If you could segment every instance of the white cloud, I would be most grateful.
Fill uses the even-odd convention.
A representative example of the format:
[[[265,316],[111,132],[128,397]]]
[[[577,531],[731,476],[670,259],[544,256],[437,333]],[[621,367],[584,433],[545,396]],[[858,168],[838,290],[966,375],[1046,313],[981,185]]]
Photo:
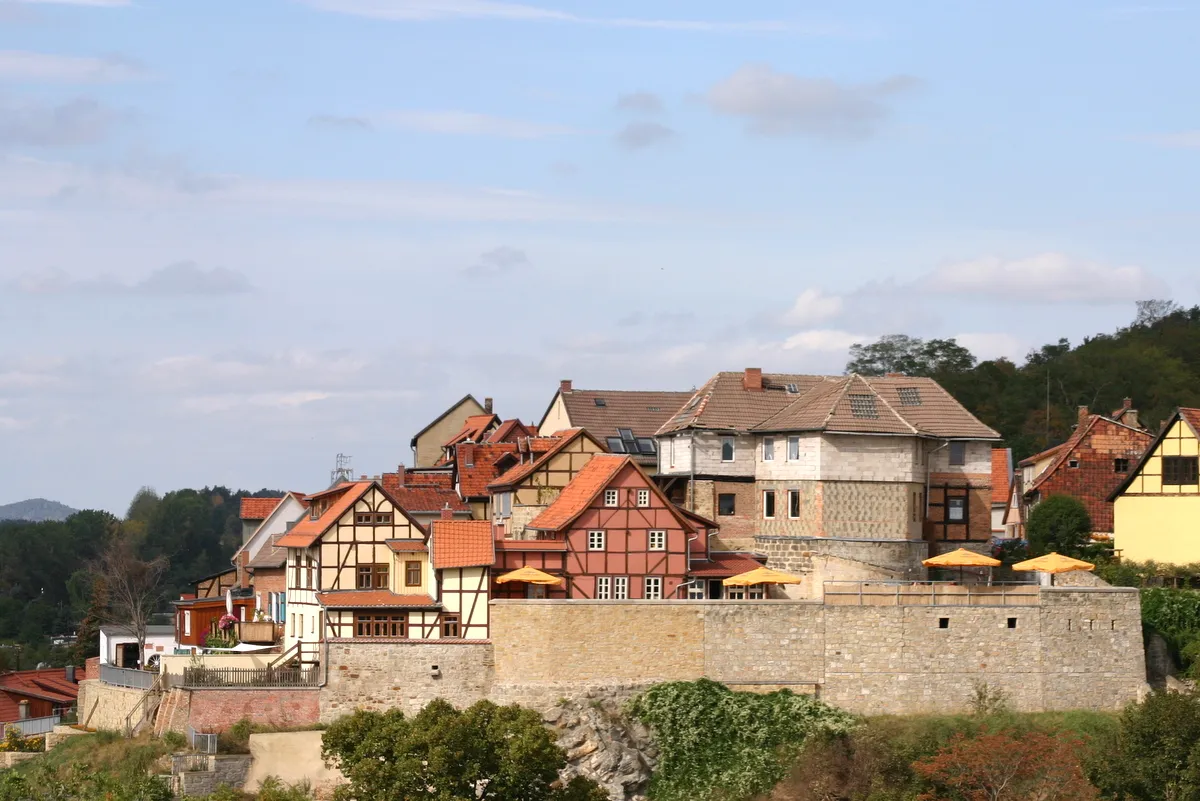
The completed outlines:
[[[432,111],[408,110],[385,112],[374,117],[380,125],[401,130],[440,134],[479,136],[520,139],[536,139],[554,136],[579,133],[576,129],[565,126],[505,118],[479,113],[452,110]]]
[[[664,104],[662,99],[659,95],[643,91],[621,95],[618,99],[616,106],[617,110],[638,114],[658,114],[664,110]]]
[[[808,78],[781,72],[768,65],[746,65],[710,88],[705,96],[708,106],[718,113],[747,119],[747,129],[754,134],[773,136],[803,135],[832,140],[851,140],[867,138],[876,132],[889,112],[885,101],[917,84],[916,78],[898,76],[873,84],[858,85],[842,84],[832,80]]]
[[[803,326],[811,326],[826,322],[841,314],[845,306],[845,300],[839,295],[827,295],[820,289],[810,288],[802,292],[796,299],[792,307],[784,316],[784,322],[792,325]]]
[[[133,5],[133,0],[15,0],[15,2],[29,4],[62,5],[67,5],[91,7],[121,7]]]
[[[28,294],[50,295],[69,294],[119,294],[157,296],[211,296],[244,293],[252,288],[248,280],[243,274],[221,267],[205,269],[192,262],[184,261],[165,266],[152,272],[143,279],[130,283],[107,276],[91,279],[75,279],[62,270],[51,270],[22,274],[11,284],[15,290]]]
[[[979,332],[956,334],[953,338],[961,345],[971,351],[973,355],[981,361],[1003,358],[1020,363],[1029,350],[1029,346],[1016,336],[1001,332]]]
[[[1200,149],[1200,130],[1192,130],[1162,134],[1155,134],[1132,137],[1135,141],[1139,141],[1167,148],[1184,149]]]
[[[615,137],[617,143],[624,149],[633,151],[645,149],[673,140],[676,135],[674,130],[656,122],[641,121],[630,123],[618,132]]]
[[[146,76],[143,68],[129,60],[114,56],[100,58],[58,55],[16,50],[0,50],[0,80],[13,81],[74,83],[105,83],[135,80]]]
[[[475,264],[465,269],[464,273],[474,276],[494,276],[507,275],[513,272],[530,266],[530,261],[525,251],[509,246],[501,246],[482,253]]]
[[[1161,281],[1140,266],[1113,267],[1073,258],[1061,253],[1050,252],[1015,260],[990,257],[943,266],[918,281],[914,287],[932,293],[966,295],[1030,303],[1047,303],[1070,302],[1090,304],[1129,303],[1138,299],[1160,296],[1166,289]]]
[[[590,17],[557,10],[517,3],[497,2],[490,0],[299,0],[305,4],[319,10],[399,22],[427,22],[478,19],[523,22],[541,22],[586,25],[616,28],[635,28],[718,33],[761,33],[784,32],[816,36],[831,36],[846,35],[841,28],[834,26],[803,26],[783,21],[714,21],[611,17]]]
[[[800,332],[789,336],[782,345],[783,350],[788,351],[825,352],[846,352],[852,344],[871,340],[867,335],[850,333],[845,331],[828,329],[816,329]]]

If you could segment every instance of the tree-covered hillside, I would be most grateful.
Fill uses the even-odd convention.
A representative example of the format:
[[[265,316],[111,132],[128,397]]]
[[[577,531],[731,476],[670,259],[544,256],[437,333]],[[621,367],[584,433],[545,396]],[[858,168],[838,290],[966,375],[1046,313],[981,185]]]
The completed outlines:
[[[983,421],[1000,432],[1018,460],[1066,439],[1075,423],[1079,405],[1107,415],[1121,406],[1124,398],[1131,397],[1143,424],[1155,431],[1177,406],[1200,406],[1200,306],[1185,310],[1163,301],[1139,301],[1135,321],[1111,334],[1097,334],[1074,346],[1065,338],[1034,351],[1019,365],[1005,359],[978,362],[971,353],[951,340],[924,341],[903,336],[887,336],[874,343],[853,346],[847,370],[869,375],[893,371],[934,377]]]

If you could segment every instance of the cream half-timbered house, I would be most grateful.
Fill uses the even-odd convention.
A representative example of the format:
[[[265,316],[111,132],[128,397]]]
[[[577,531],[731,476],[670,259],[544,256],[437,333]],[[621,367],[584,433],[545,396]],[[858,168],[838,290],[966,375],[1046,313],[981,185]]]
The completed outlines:
[[[442,606],[438,635],[442,639],[480,640],[490,638],[488,607],[491,571],[496,558],[491,522],[484,520],[467,521],[443,519],[432,522],[430,537],[432,564]]]

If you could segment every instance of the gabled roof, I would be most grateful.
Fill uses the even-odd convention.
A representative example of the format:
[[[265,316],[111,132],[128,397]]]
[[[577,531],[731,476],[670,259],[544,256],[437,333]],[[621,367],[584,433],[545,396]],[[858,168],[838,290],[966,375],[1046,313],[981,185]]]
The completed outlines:
[[[489,494],[487,488],[503,471],[497,467],[497,462],[506,455],[518,453],[517,443],[501,442],[503,443],[486,443],[475,445],[473,449],[472,464],[467,464],[460,459],[454,464],[458,477],[459,492],[463,498],[474,498],[485,497]]]
[[[413,514],[430,514],[437,513],[448,507],[452,512],[470,513],[470,506],[459,498],[453,490],[438,487],[418,485],[414,486],[407,485],[390,489],[390,493],[402,508]]]
[[[344,489],[343,493],[335,499],[321,516],[314,520],[310,516],[303,518],[275,543],[279,547],[309,548],[315,543],[350,510],[371,488],[375,488],[389,500],[397,512],[405,517],[408,523],[416,530],[424,534],[426,530],[411,515],[396,498],[377,481],[370,480],[345,483],[334,489]],[[309,497],[323,496],[331,492],[328,490]]]
[[[495,562],[494,541],[491,522],[484,520],[457,521],[451,520],[435,520],[432,525],[431,540],[433,565],[436,569],[490,566]]]
[[[991,452],[991,468],[992,504],[1004,504],[1009,503],[1011,479],[1013,472],[1011,458],[1012,454],[1010,449],[1002,448],[993,448]]]
[[[444,443],[442,447],[449,447],[461,442],[481,442],[485,441],[487,433],[495,427],[499,427],[501,423],[500,418],[491,412],[467,417],[462,428]]]
[[[514,442],[519,438],[526,438],[534,436],[536,432],[523,424],[519,419],[514,418],[504,422],[496,429],[487,435],[486,441],[490,443],[507,442]]]
[[[1141,472],[1147,462],[1157,451],[1160,445],[1177,421],[1183,420],[1190,428],[1194,437],[1200,440],[1200,409],[1184,407],[1179,407],[1169,419],[1164,422],[1159,433],[1150,443],[1135,466],[1130,470],[1125,478],[1113,491],[1108,497],[1108,502],[1114,502],[1129,486],[1132,482]]]
[[[309,506],[304,493],[288,492],[260,524],[255,531],[235,552],[230,561],[235,565],[239,563],[240,554],[265,535],[265,529],[270,526],[276,515],[282,514],[289,498],[295,501],[303,511]],[[278,547],[276,542],[287,531],[274,535],[272,542],[264,542],[259,545],[254,557],[246,564],[248,568],[270,568],[283,566],[286,562],[286,549]]]
[[[787,407],[751,429],[763,432],[807,431],[828,431],[862,433],[884,433],[904,435],[915,435],[921,432],[906,420],[861,376],[851,374],[840,379],[824,381],[803,394]]]
[[[792,374],[762,374],[763,391],[747,391],[743,385],[744,372],[720,372],[711,378],[684,403],[659,429],[660,434],[693,428],[715,430],[746,431],[787,407],[800,395],[826,379],[820,376]],[[790,391],[789,387],[795,387],[796,392]]]
[[[369,607],[376,608],[420,608],[441,607],[430,595],[400,595],[387,590],[347,590],[345,591],[319,592],[316,596],[319,603],[326,608],[348,609]]]
[[[1019,467],[1028,467],[1033,466],[1037,463],[1049,458],[1056,456],[1067,444],[1067,442],[1062,442],[1043,451],[1021,460],[1018,464]]]
[[[240,504],[240,520],[265,520],[282,500],[282,496],[278,497],[255,498],[247,497],[242,498]]]
[[[1066,463],[1082,442],[1090,436],[1097,426],[1102,424],[1122,427],[1145,437],[1148,443],[1151,439],[1151,435],[1137,428],[1112,420],[1101,415],[1092,414],[1083,422],[1077,425],[1075,430],[1069,439],[1055,450],[1053,461],[1023,490],[1027,493],[1037,491],[1042,484],[1049,480],[1052,475]]]
[[[533,460],[515,466],[501,475],[488,485],[489,490],[506,488],[518,484],[581,437],[589,437],[603,452],[604,446],[598,442],[596,438],[583,429],[576,428],[557,432],[552,445]],[[536,440],[545,440],[549,438],[532,438],[528,441],[532,447]]]
[[[410,442],[410,447],[416,448],[417,440],[424,434],[456,410],[469,401],[482,411],[484,407],[470,394],[468,394],[449,407],[441,414],[418,432],[414,434]]]
[[[557,399],[561,397],[572,426],[587,429],[593,436],[602,441],[610,437],[618,437],[618,428],[630,428],[635,437],[651,437],[693,396],[691,391],[572,390],[565,393],[560,390],[554,397],[542,418],[543,423]]]
[[[19,701],[26,698],[50,702],[59,705],[67,706],[75,702],[78,695],[78,684],[66,680],[64,668],[45,669],[18,671],[0,674],[0,723],[11,722],[19,719]]]
[[[750,553],[738,552],[722,552],[714,551],[709,553],[709,560],[693,562],[688,575],[699,578],[718,578],[734,576],[762,567],[767,561],[765,557]]]

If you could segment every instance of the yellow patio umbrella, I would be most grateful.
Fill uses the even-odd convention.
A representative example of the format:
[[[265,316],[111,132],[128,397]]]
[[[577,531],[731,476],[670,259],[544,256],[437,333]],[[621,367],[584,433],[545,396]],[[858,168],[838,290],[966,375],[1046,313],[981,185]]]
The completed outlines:
[[[923,560],[923,565],[929,567],[936,567],[943,568],[960,567],[960,581],[964,580],[964,567],[989,567],[988,585],[991,585],[991,577],[990,568],[1001,565],[1001,561],[985,555],[959,547],[957,550]]]
[[[1027,560],[1013,565],[1012,569],[1016,571],[1033,571],[1049,573],[1052,577],[1055,574],[1082,570],[1089,571],[1094,569],[1094,564],[1052,552],[1043,556]]]
[[[723,580],[723,586],[750,586],[760,584],[799,584],[803,581],[800,577],[765,567],[761,567]]]
[[[526,566],[500,576],[496,578],[496,583],[500,584],[512,582],[520,582],[538,585],[559,585],[563,583],[562,578],[556,577],[535,568]]]

